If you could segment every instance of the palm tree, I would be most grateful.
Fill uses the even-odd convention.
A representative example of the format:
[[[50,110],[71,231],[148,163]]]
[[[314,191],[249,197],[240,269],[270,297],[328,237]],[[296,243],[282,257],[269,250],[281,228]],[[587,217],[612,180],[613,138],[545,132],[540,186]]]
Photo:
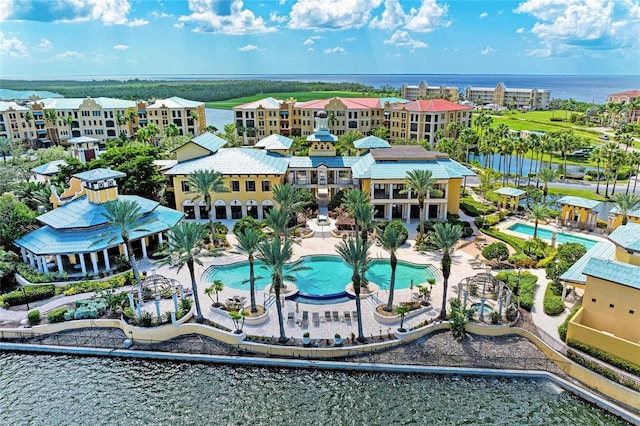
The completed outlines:
[[[555,170],[549,168],[545,168],[540,171],[538,177],[543,183],[543,204],[546,205],[547,198],[548,192],[548,184],[553,181],[557,178],[557,174]]]
[[[631,151],[629,154],[629,165],[635,168],[635,174],[633,191],[635,194],[639,174],[640,174],[638,169],[640,165],[640,152],[638,151]]]
[[[612,196],[612,200],[616,203],[616,207],[622,215],[622,225],[626,225],[628,221],[628,213],[637,209],[640,208],[640,197],[634,194],[628,193],[621,194],[617,194]]]
[[[13,141],[10,139],[6,137],[2,136],[1,138],[0,136],[0,151],[2,154],[4,164],[5,162],[6,164],[6,157],[7,153],[10,153],[13,146]]]
[[[188,118],[193,124],[194,128],[194,133],[196,137],[198,134],[198,128],[197,123],[199,119],[198,114],[196,110],[191,110],[189,113]]]
[[[277,237],[270,240],[262,241],[258,246],[258,252],[257,259],[264,263],[264,268],[270,271],[272,282],[271,288],[275,296],[275,302],[278,316],[280,336],[279,340],[284,343],[287,339],[284,328],[284,322],[280,297],[280,293],[284,283],[285,278],[292,280],[292,276],[285,276],[284,272],[285,264],[293,256],[293,240],[289,239],[285,239],[283,243]],[[289,272],[293,272],[299,268],[295,264],[288,268]]]
[[[533,239],[537,238],[538,225],[540,221],[544,221],[550,217],[550,213],[544,204],[535,204],[527,211],[527,215],[528,219],[534,221],[534,228]]]
[[[26,123],[29,128],[29,134],[31,137],[31,122],[34,118],[34,116],[32,112],[30,111],[26,111],[23,116]],[[29,139],[32,149],[33,147],[33,139]]]
[[[448,280],[450,276],[452,260],[450,254],[453,247],[461,237],[463,231],[462,227],[458,224],[453,225],[447,222],[446,224],[438,223],[434,224],[434,230],[430,235],[431,242],[442,252],[441,266],[443,277],[443,296],[440,317],[443,321],[447,318],[446,309],[446,301],[448,285]]]
[[[238,241],[237,248],[248,257],[249,265],[250,302],[251,306],[251,312],[256,314],[257,310],[255,292],[255,274],[254,269],[255,259],[255,255],[258,249],[258,245],[263,237],[262,233],[248,227],[236,235]]]
[[[49,125],[49,129],[52,140],[59,146],[59,141],[57,137],[57,130],[56,126],[57,124],[58,116],[56,111],[52,109],[44,110],[44,116],[45,120]]]
[[[371,246],[371,241],[365,241],[356,237],[355,239],[351,238],[342,241],[336,247],[338,253],[352,268],[352,283],[355,295],[356,310],[358,326],[358,341],[364,341],[364,337],[362,325],[362,318],[360,294],[362,286],[366,284],[366,278],[363,280],[362,272],[367,270],[368,265],[371,260],[367,252]]]
[[[355,211],[353,211],[354,218],[356,223],[360,225],[361,228],[360,237],[361,238],[366,241],[368,237],[368,232],[370,225],[373,220],[376,211],[374,207],[368,203],[356,205]]]
[[[216,193],[229,192],[229,190],[224,184],[224,179],[221,173],[212,170],[200,169],[193,172],[188,178],[190,189],[187,193],[193,193],[197,194],[192,199],[192,201],[201,197],[205,202],[205,207],[207,211],[209,220],[209,224],[211,235],[211,242],[213,242],[215,238],[215,230],[212,207],[211,193]]]
[[[362,211],[358,213],[360,214],[356,214],[359,207],[365,205],[369,205],[369,195],[367,191],[355,189],[351,189],[345,193],[343,200],[343,204],[348,208],[354,218],[355,226],[355,233],[357,237],[360,233],[360,226],[362,223],[358,221],[360,215],[365,213]]]
[[[402,244],[402,235],[397,231],[395,227],[388,226],[381,235],[378,235],[378,239],[383,247],[390,255],[390,263],[391,271],[389,291],[389,297],[385,311],[390,312],[393,310],[393,303],[395,284],[395,279],[397,262],[396,251]]]
[[[102,215],[111,226],[110,230],[104,233],[99,236],[99,241],[109,238],[109,243],[113,243],[120,238],[125,245],[129,260],[133,273],[138,285],[140,285],[141,281],[133,249],[130,238],[131,234],[145,231],[143,227],[150,221],[146,220],[142,221],[143,215],[139,204],[130,200],[115,200],[104,204],[105,211]]]
[[[116,122],[118,130],[118,138],[123,139],[122,134],[123,133],[122,126],[126,124],[127,120],[127,116],[125,114],[121,113],[117,113],[116,118]]]
[[[605,168],[606,182],[605,193],[605,197],[609,197],[609,179],[614,170],[615,155],[619,150],[619,145],[615,142],[609,142],[603,148],[605,152],[606,157]]]
[[[281,209],[274,209],[276,208],[270,210],[265,214],[264,221],[267,226],[272,229],[274,234],[275,238],[280,240],[282,237],[285,241],[289,239],[289,230],[288,223],[289,225],[290,216],[285,210]]]
[[[164,128],[164,133],[165,137],[169,140],[169,148],[172,149],[175,147],[175,138],[180,135],[180,130],[175,123],[170,123],[169,125]]]
[[[64,123],[67,124],[67,125],[69,129],[69,137],[68,139],[72,137],[73,125],[74,119],[72,115],[67,115],[67,116],[63,118]]]
[[[198,263],[201,267],[202,263],[199,258],[203,256],[219,255],[219,252],[210,252],[203,250],[204,240],[207,234],[206,226],[192,222],[183,222],[173,227],[172,227],[167,235],[167,247],[162,253],[168,256],[160,262],[162,263],[177,266],[179,271],[186,265],[189,271],[196,310],[196,321],[202,323],[203,319],[195,275],[194,265]]]
[[[361,132],[356,130],[351,130],[346,133],[338,137],[338,142],[341,147],[347,151],[347,155],[351,155],[352,150],[355,151],[354,142],[364,137]]]
[[[217,307],[221,306],[219,299],[219,293],[223,291],[224,287],[224,282],[220,279],[215,279],[210,287],[205,288],[204,292],[214,303],[216,308]],[[216,294],[216,299],[214,302],[212,294]]]
[[[299,212],[303,209],[304,205],[300,191],[292,185],[288,183],[274,185],[272,189],[273,200],[278,204],[281,210],[285,211],[289,216]]]
[[[597,182],[596,193],[599,194],[599,188],[601,176],[600,170],[600,166],[605,158],[603,148],[600,146],[596,146],[593,150],[590,155],[590,160],[596,162],[597,168]]]
[[[406,186],[402,193],[410,191],[416,195],[419,206],[419,225],[420,233],[424,234],[424,206],[426,197],[433,188],[436,180],[432,178],[432,172],[429,170],[423,170],[415,169],[407,172],[406,181]]]

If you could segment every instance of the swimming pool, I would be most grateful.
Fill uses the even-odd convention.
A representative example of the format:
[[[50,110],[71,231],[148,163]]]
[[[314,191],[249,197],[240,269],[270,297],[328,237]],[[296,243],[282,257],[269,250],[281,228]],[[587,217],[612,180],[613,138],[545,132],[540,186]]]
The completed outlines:
[[[598,241],[590,239],[561,232],[557,232],[556,239],[557,243],[565,243],[570,242],[579,243],[585,246],[587,250],[588,250],[598,243],[596,242]],[[506,229],[516,232],[522,233],[528,235],[533,236],[535,227],[531,225],[519,223],[515,223]],[[539,226],[537,232],[537,237],[546,240],[551,241],[553,232],[550,230]]]
[[[302,265],[309,268],[296,273],[295,285],[299,288],[299,295],[306,297],[327,298],[345,296],[345,286],[351,282],[352,269],[339,257],[326,255],[320,256],[304,256]],[[249,261],[244,261],[229,265],[213,267],[201,278],[206,282],[211,282],[215,279],[221,279],[226,287],[242,290],[249,290]],[[426,282],[430,278],[436,278],[431,265],[418,265],[398,260],[396,271],[395,288],[400,289],[409,288],[412,280],[415,285]],[[369,281],[376,284],[382,289],[389,289],[391,269],[387,259],[377,259],[370,262],[366,276]],[[256,280],[256,289],[262,289],[271,283],[268,270],[262,268],[260,262],[255,263],[255,275],[260,278]]]

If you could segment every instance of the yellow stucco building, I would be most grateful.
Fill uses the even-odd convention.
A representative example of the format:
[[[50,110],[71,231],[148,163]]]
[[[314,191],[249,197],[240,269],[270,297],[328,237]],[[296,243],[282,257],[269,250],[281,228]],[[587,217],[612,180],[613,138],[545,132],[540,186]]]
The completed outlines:
[[[582,229],[592,230],[596,228],[598,216],[598,212],[593,210],[601,204],[599,201],[592,200],[580,197],[572,196],[566,196],[559,199],[558,203],[562,206],[560,216],[560,220],[563,226],[565,226]]]

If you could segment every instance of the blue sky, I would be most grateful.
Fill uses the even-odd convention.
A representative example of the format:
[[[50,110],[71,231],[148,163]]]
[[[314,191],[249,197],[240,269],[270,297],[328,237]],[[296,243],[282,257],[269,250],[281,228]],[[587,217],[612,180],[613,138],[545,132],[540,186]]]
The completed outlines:
[[[446,2],[432,0],[196,0],[1,0],[0,5],[0,74],[3,78],[82,75],[113,76],[164,74],[513,74],[640,75],[640,0],[532,0],[510,1],[452,0]]]

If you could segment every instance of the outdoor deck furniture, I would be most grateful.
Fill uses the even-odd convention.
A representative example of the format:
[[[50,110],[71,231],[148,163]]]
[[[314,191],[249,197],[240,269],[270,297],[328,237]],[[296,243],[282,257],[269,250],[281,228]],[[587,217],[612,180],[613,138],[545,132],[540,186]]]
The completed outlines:
[[[317,312],[313,312],[312,315],[312,319],[313,323],[315,326],[319,326],[320,324],[320,320],[319,313]]]
[[[333,311],[333,321],[339,322],[340,321],[339,312],[337,311]]]
[[[345,321],[351,321],[351,313],[348,311],[344,311],[344,313],[343,313]]]
[[[354,321],[358,321],[357,311],[352,311],[352,317]]]
[[[324,314],[324,318],[326,322],[330,322],[331,320],[331,312],[329,311],[325,311]]]
[[[303,314],[301,323],[301,327],[308,327],[309,321],[309,312],[307,311],[303,311]]]
[[[288,312],[287,321],[293,323],[295,321],[295,317],[294,312]]]

